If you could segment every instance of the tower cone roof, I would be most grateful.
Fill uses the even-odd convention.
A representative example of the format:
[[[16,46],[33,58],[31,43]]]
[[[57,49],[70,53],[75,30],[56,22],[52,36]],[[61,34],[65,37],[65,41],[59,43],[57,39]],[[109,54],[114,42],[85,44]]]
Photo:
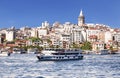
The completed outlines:
[[[84,16],[83,13],[83,11],[81,9],[79,16]]]

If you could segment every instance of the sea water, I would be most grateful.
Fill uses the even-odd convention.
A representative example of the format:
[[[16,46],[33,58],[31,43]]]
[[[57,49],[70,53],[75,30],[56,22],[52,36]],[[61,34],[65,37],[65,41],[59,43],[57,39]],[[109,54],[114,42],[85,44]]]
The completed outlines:
[[[11,56],[5,57],[0,57],[0,78],[120,78],[120,54],[108,55],[84,55],[84,58],[82,60],[78,60],[62,61],[38,61],[35,54],[12,54]]]

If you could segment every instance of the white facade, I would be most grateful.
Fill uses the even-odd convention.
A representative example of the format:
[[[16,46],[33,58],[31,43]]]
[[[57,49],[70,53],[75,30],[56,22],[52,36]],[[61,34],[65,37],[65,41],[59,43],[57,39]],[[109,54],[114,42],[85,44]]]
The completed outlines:
[[[35,28],[30,31],[31,35],[31,37],[38,37],[38,30]]]
[[[56,34],[60,34],[64,31],[63,26],[62,27],[58,27],[54,28],[55,35]]]
[[[6,31],[6,40],[9,41],[13,41],[15,38],[15,32],[11,30],[7,30],[9,31]]]
[[[83,30],[82,32],[81,30],[82,37],[84,38],[82,38],[84,42],[87,40],[87,34],[85,30]]]
[[[48,30],[46,29],[39,29],[38,32],[38,37],[41,38],[42,36],[46,36],[48,34]]]
[[[105,43],[106,43],[110,41],[112,41],[112,33],[110,31],[106,31],[105,34]]]
[[[52,42],[53,46],[60,46],[60,40],[55,38],[51,40],[53,41]]]
[[[71,32],[72,36],[71,38],[72,42],[78,43],[78,44],[82,42],[83,42],[83,36],[81,32],[83,31],[83,29],[79,27],[74,28],[72,30],[72,34]]]
[[[2,34],[0,32],[0,45],[2,42]]]
[[[71,38],[70,34],[62,34],[61,38],[61,42],[62,41],[70,42]]]
[[[115,35],[114,33],[114,41],[120,42],[120,33],[116,33]]]
[[[100,32],[100,30],[94,29],[89,29],[87,30],[86,31],[87,37],[87,41],[90,41],[89,36],[94,35],[98,37]]]
[[[42,28],[49,28],[49,26],[50,24],[46,21],[42,23]]]
[[[70,30],[72,30],[74,25],[69,22],[65,22],[63,29],[63,32],[67,34],[69,34],[73,31]]]

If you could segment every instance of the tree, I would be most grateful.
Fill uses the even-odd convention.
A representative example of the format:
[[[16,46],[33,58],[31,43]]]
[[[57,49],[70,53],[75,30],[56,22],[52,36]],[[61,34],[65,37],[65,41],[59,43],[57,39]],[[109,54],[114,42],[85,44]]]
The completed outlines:
[[[37,46],[36,47],[39,51],[43,50],[43,47]]]
[[[73,43],[72,46],[72,48],[80,48],[80,45],[75,43]]]
[[[82,50],[92,50],[92,46],[90,42],[84,42],[82,46],[81,47]]]
[[[113,51],[113,46],[110,46],[110,50]]]
[[[28,38],[32,40],[32,42],[41,41],[42,41],[42,39],[34,37],[30,38]]]

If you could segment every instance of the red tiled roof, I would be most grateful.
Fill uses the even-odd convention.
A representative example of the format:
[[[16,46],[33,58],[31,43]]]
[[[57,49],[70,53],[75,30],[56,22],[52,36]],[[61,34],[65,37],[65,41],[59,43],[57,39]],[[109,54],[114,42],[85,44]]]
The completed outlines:
[[[112,40],[108,40],[108,42],[112,42]]]
[[[0,46],[3,46],[3,44],[0,44]]]
[[[103,42],[95,42],[92,44],[103,44]]]
[[[14,47],[16,45],[14,44],[8,44],[5,46],[10,47]]]
[[[92,39],[96,39],[98,37],[95,35],[90,35],[89,38]]]

